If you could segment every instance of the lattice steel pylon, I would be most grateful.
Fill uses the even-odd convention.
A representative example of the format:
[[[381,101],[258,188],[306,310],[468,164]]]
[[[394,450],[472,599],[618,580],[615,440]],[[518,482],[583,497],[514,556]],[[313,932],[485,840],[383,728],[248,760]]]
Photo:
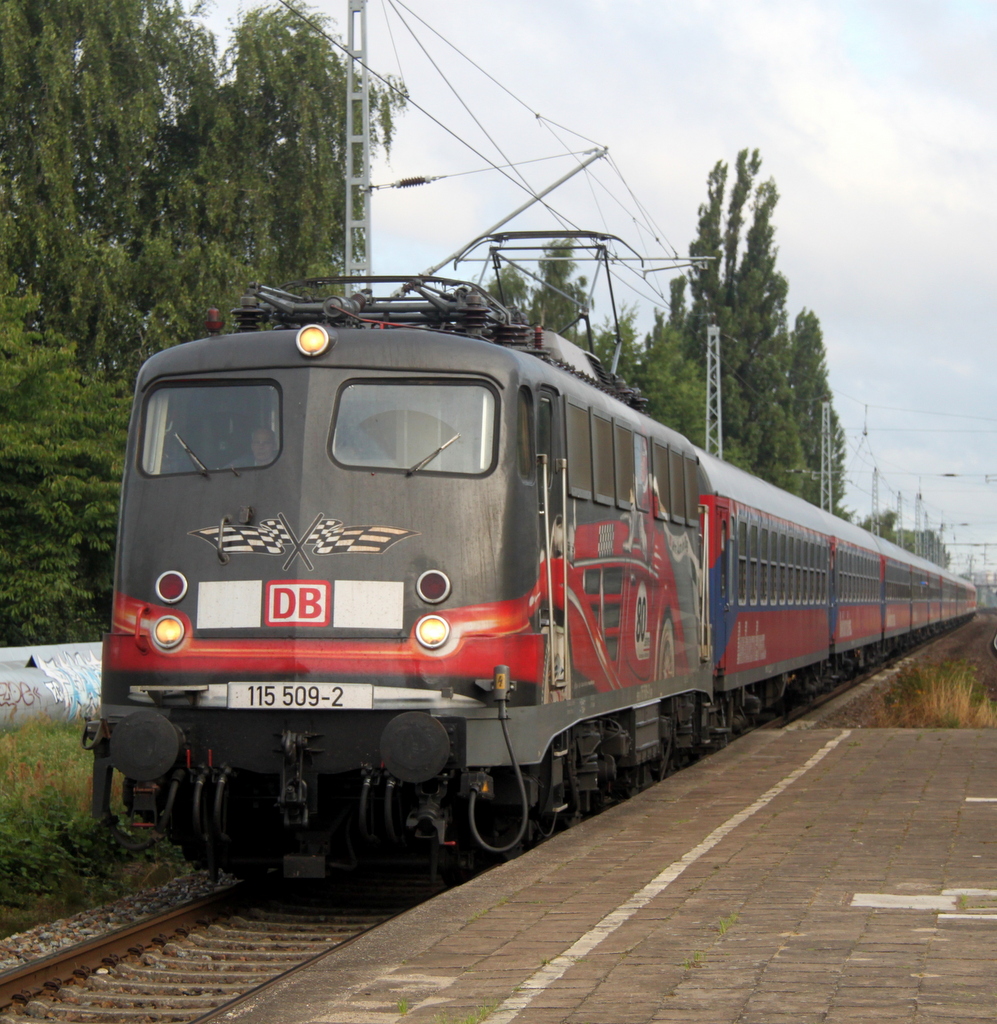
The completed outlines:
[[[903,523],[903,503],[902,492],[898,491],[897,496],[896,542],[899,547],[903,548],[904,544]]]
[[[822,408],[820,489],[821,493],[821,508],[829,513],[833,512],[832,450],[831,437],[831,401],[822,401]]]
[[[873,469],[872,482],[872,516],[871,520],[872,532],[875,536],[880,536],[879,495],[879,475],[878,466]]]
[[[722,395],[720,352],[720,328],[715,324],[708,324],[707,329],[707,385],[705,431],[705,451],[723,459]]]
[[[923,556],[923,528],[922,519],[923,515],[922,504],[922,497],[919,490],[915,499],[915,534],[914,543],[915,549],[914,553],[919,556]]]
[[[369,83],[367,64],[366,0],[348,0],[346,140],[346,181],[344,271],[345,276],[363,276],[371,273],[371,219],[369,100]],[[359,62],[360,84],[357,88],[357,66]],[[361,125],[357,131],[357,119]]]

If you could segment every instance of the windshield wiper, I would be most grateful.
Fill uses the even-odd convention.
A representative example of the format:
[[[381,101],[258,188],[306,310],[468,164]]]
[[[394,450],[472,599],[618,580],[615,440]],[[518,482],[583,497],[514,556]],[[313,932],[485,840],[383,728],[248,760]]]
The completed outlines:
[[[209,477],[209,471],[205,465],[178,433],[174,432],[174,436],[201,474],[206,477]]]
[[[407,470],[406,476],[410,476],[424,468],[427,465],[449,446],[460,438],[462,434],[458,433],[451,438],[420,461]]]

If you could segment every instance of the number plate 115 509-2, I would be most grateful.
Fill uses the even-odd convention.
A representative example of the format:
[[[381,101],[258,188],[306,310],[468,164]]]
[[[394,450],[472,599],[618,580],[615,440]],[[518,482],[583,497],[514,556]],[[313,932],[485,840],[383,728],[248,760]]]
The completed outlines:
[[[230,682],[228,686],[228,707],[247,709],[371,709],[373,705],[373,688],[371,684],[307,683],[264,683]]]

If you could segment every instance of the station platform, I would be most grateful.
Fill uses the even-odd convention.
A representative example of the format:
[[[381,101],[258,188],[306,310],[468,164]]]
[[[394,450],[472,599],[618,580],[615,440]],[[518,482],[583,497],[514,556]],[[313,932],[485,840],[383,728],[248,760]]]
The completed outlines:
[[[924,1021],[935,1024],[997,1017],[997,730],[850,730],[818,728],[759,731],[518,858],[399,917],[228,1011],[224,1019],[243,1024],[547,1024],[642,1024],[653,1021],[755,1024]]]

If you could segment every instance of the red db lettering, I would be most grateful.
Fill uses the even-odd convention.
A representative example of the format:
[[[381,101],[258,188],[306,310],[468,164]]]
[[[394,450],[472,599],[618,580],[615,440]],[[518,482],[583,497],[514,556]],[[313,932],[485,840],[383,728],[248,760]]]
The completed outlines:
[[[313,581],[294,580],[290,581],[272,581],[267,584],[265,624],[269,626],[286,625],[323,626],[329,625],[331,608],[331,583],[324,581]]]

